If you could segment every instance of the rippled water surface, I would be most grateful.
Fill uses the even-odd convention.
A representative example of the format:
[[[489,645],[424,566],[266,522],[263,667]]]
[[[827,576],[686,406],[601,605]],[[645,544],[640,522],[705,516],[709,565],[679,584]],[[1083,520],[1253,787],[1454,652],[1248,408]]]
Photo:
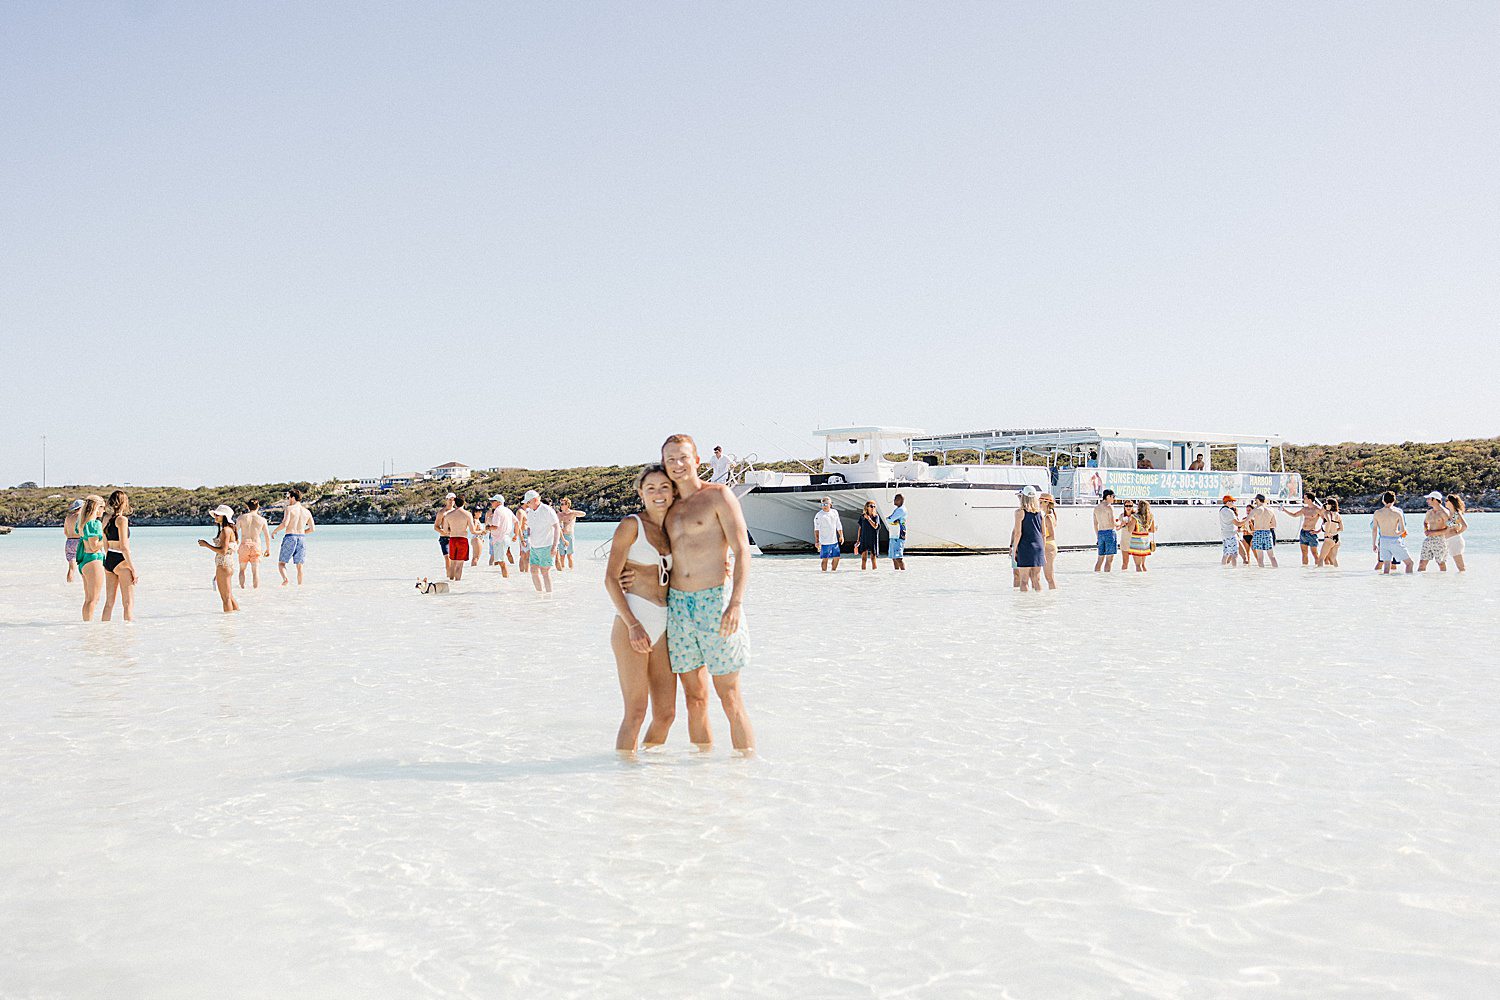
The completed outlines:
[[[417,596],[412,579],[441,572],[431,531],[410,528],[320,529],[313,542],[306,588],[262,587],[233,618],[218,614],[207,558],[186,528],[137,531],[143,582],[136,624],[77,624],[77,587],[63,584],[60,533],[18,531],[0,543],[0,997],[54,998],[357,997],[929,997],[934,998],[1487,997],[1500,981],[1500,666],[1500,532],[1481,514],[1470,537],[1469,572],[1376,578],[1356,529],[1339,570],[1305,571],[1285,546],[1280,571],[1220,570],[1215,548],[1162,550],[1148,574],[1091,575],[1089,555],[1063,554],[1057,593],[1014,594],[1004,557],[915,558],[909,572],[819,574],[810,558],[756,559],[748,605],[756,659],[744,679],[762,754],[733,759],[720,715],[714,753],[692,753],[681,721],[664,751],[623,762],[610,750],[619,710],[599,561],[585,557],[548,602],[484,569],[448,598]]]

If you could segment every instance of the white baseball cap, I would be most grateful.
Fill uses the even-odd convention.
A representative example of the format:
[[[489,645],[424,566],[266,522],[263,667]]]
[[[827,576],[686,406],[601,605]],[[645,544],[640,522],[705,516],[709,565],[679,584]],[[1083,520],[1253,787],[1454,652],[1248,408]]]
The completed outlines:
[[[503,494],[496,494],[489,499],[494,502],[497,502],[503,505],[505,501],[505,498]]]
[[[1022,496],[1032,497],[1036,497],[1040,495],[1040,491],[1033,485],[1028,484],[1022,488],[1020,492]]]
[[[68,509],[71,511],[81,510],[85,504],[84,500],[80,499],[74,499],[70,504]]]
[[[535,490],[527,490],[523,497],[523,503],[528,503],[532,500],[541,498],[539,492]]]
[[[1441,492],[1435,490],[1430,492],[1426,495],[1425,499],[1432,500],[1443,501],[1445,498]]]
[[[445,493],[445,499],[456,499],[456,493],[452,492]]]
[[[222,504],[208,511],[211,516],[220,516],[230,520],[234,515],[232,508],[227,505]]]

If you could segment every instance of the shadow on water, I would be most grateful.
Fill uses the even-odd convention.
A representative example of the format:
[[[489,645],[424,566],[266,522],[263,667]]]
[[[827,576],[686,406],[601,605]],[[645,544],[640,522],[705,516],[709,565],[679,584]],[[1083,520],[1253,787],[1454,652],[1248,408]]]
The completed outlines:
[[[395,760],[370,760],[280,775],[280,780],[303,782],[342,779],[374,781],[500,782],[528,778],[574,774],[603,773],[633,765],[614,754],[596,754],[577,758],[502,762],[403,762]]]

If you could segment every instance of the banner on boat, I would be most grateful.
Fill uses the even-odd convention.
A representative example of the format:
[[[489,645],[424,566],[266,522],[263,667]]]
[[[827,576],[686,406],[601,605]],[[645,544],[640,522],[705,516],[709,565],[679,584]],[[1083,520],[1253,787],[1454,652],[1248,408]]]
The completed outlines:
[[[1075,482],[1074,496],[1098,497],[1105,488],[1113,489],[1119,499],[1202,499],[1216,502],[1225,494],[1240,500],[1248,500],[1261,493],[1271,501],[1291,501],[1301,497],[1301,476],[1294,473],[1258,473],[1080,468],[1074,470]]]

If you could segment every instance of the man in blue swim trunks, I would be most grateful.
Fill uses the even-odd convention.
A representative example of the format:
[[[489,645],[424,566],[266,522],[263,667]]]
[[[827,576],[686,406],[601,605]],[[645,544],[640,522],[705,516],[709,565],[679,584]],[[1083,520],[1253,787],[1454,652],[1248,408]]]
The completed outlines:
[[[813,520],[815,543],[819,551],[821,571],[837,571],[841,553],[841,546],[844,540],[841,519],[838,513],[833,509],[831,497],[824,496],[821,500],[821,505]]]
[[[904,507],[904,496],[897,493],[894,497],[894,508],[885,518],[888,528],[888,555],[895,570],[904,571],[904,550],[907,528],[907,514]]]
[[[1102,494],[1100,502],[1093,508],[1093,521],[1096,533],[1097,556],[1094,571],[1111,572],[1114,558],[1118,553],[1117,521],[1113,506],[1115,495],[1113,489],[1105,489]]]
[[[1322,566],[1318,531],[1319,523],[1324,515],[1324,508],[1311,496],[1305,496],[1299,509],[1288,507],[1284,508],[1291,516],[1303,518],[1299,536],[1303,565],[1308,566],[1310,555],[1314,566]]]
[[[1269,557],[1272,568],[1279,568],[1274,549],[1275,541],[1274,535],[1275,517],[1263,494],[1257,494],[1251,507],[1248,519],[1252,534],[1251,548],[1258,568],[1264,568],[1265,558]]]
[[[702,749],[710,748],[712,741],[707,712],[706,669],[729,723],[733,748],[746,755],[753,753],[754,737],[739,685],[739,671],[749,663],[749,636],[741,615],[750,565],[750,542],[740,504],[727,485],[702,481],[698,474],[700,463],[695,441],[686,434],[674,434],[662,446],[662,462],[679,495],[667,515],[665,526],[671,545],[672,565],[669,582],[667,636],[672,671],[682,680],[688,711],[690,739]],[[732,552],[734,560],[731,587],[725,588],[726,562]]]
[[[278,568],[283,586],[289,585],[287,567],[289,563],[296,566],[297,583],[300,587],[304,583],[305,536],[314,530],[314,519],[309,509],[300,502],[300,492],[296,488],[286,490],[282,520],[271,533],[271,537],[284,532],[278,556]]]

